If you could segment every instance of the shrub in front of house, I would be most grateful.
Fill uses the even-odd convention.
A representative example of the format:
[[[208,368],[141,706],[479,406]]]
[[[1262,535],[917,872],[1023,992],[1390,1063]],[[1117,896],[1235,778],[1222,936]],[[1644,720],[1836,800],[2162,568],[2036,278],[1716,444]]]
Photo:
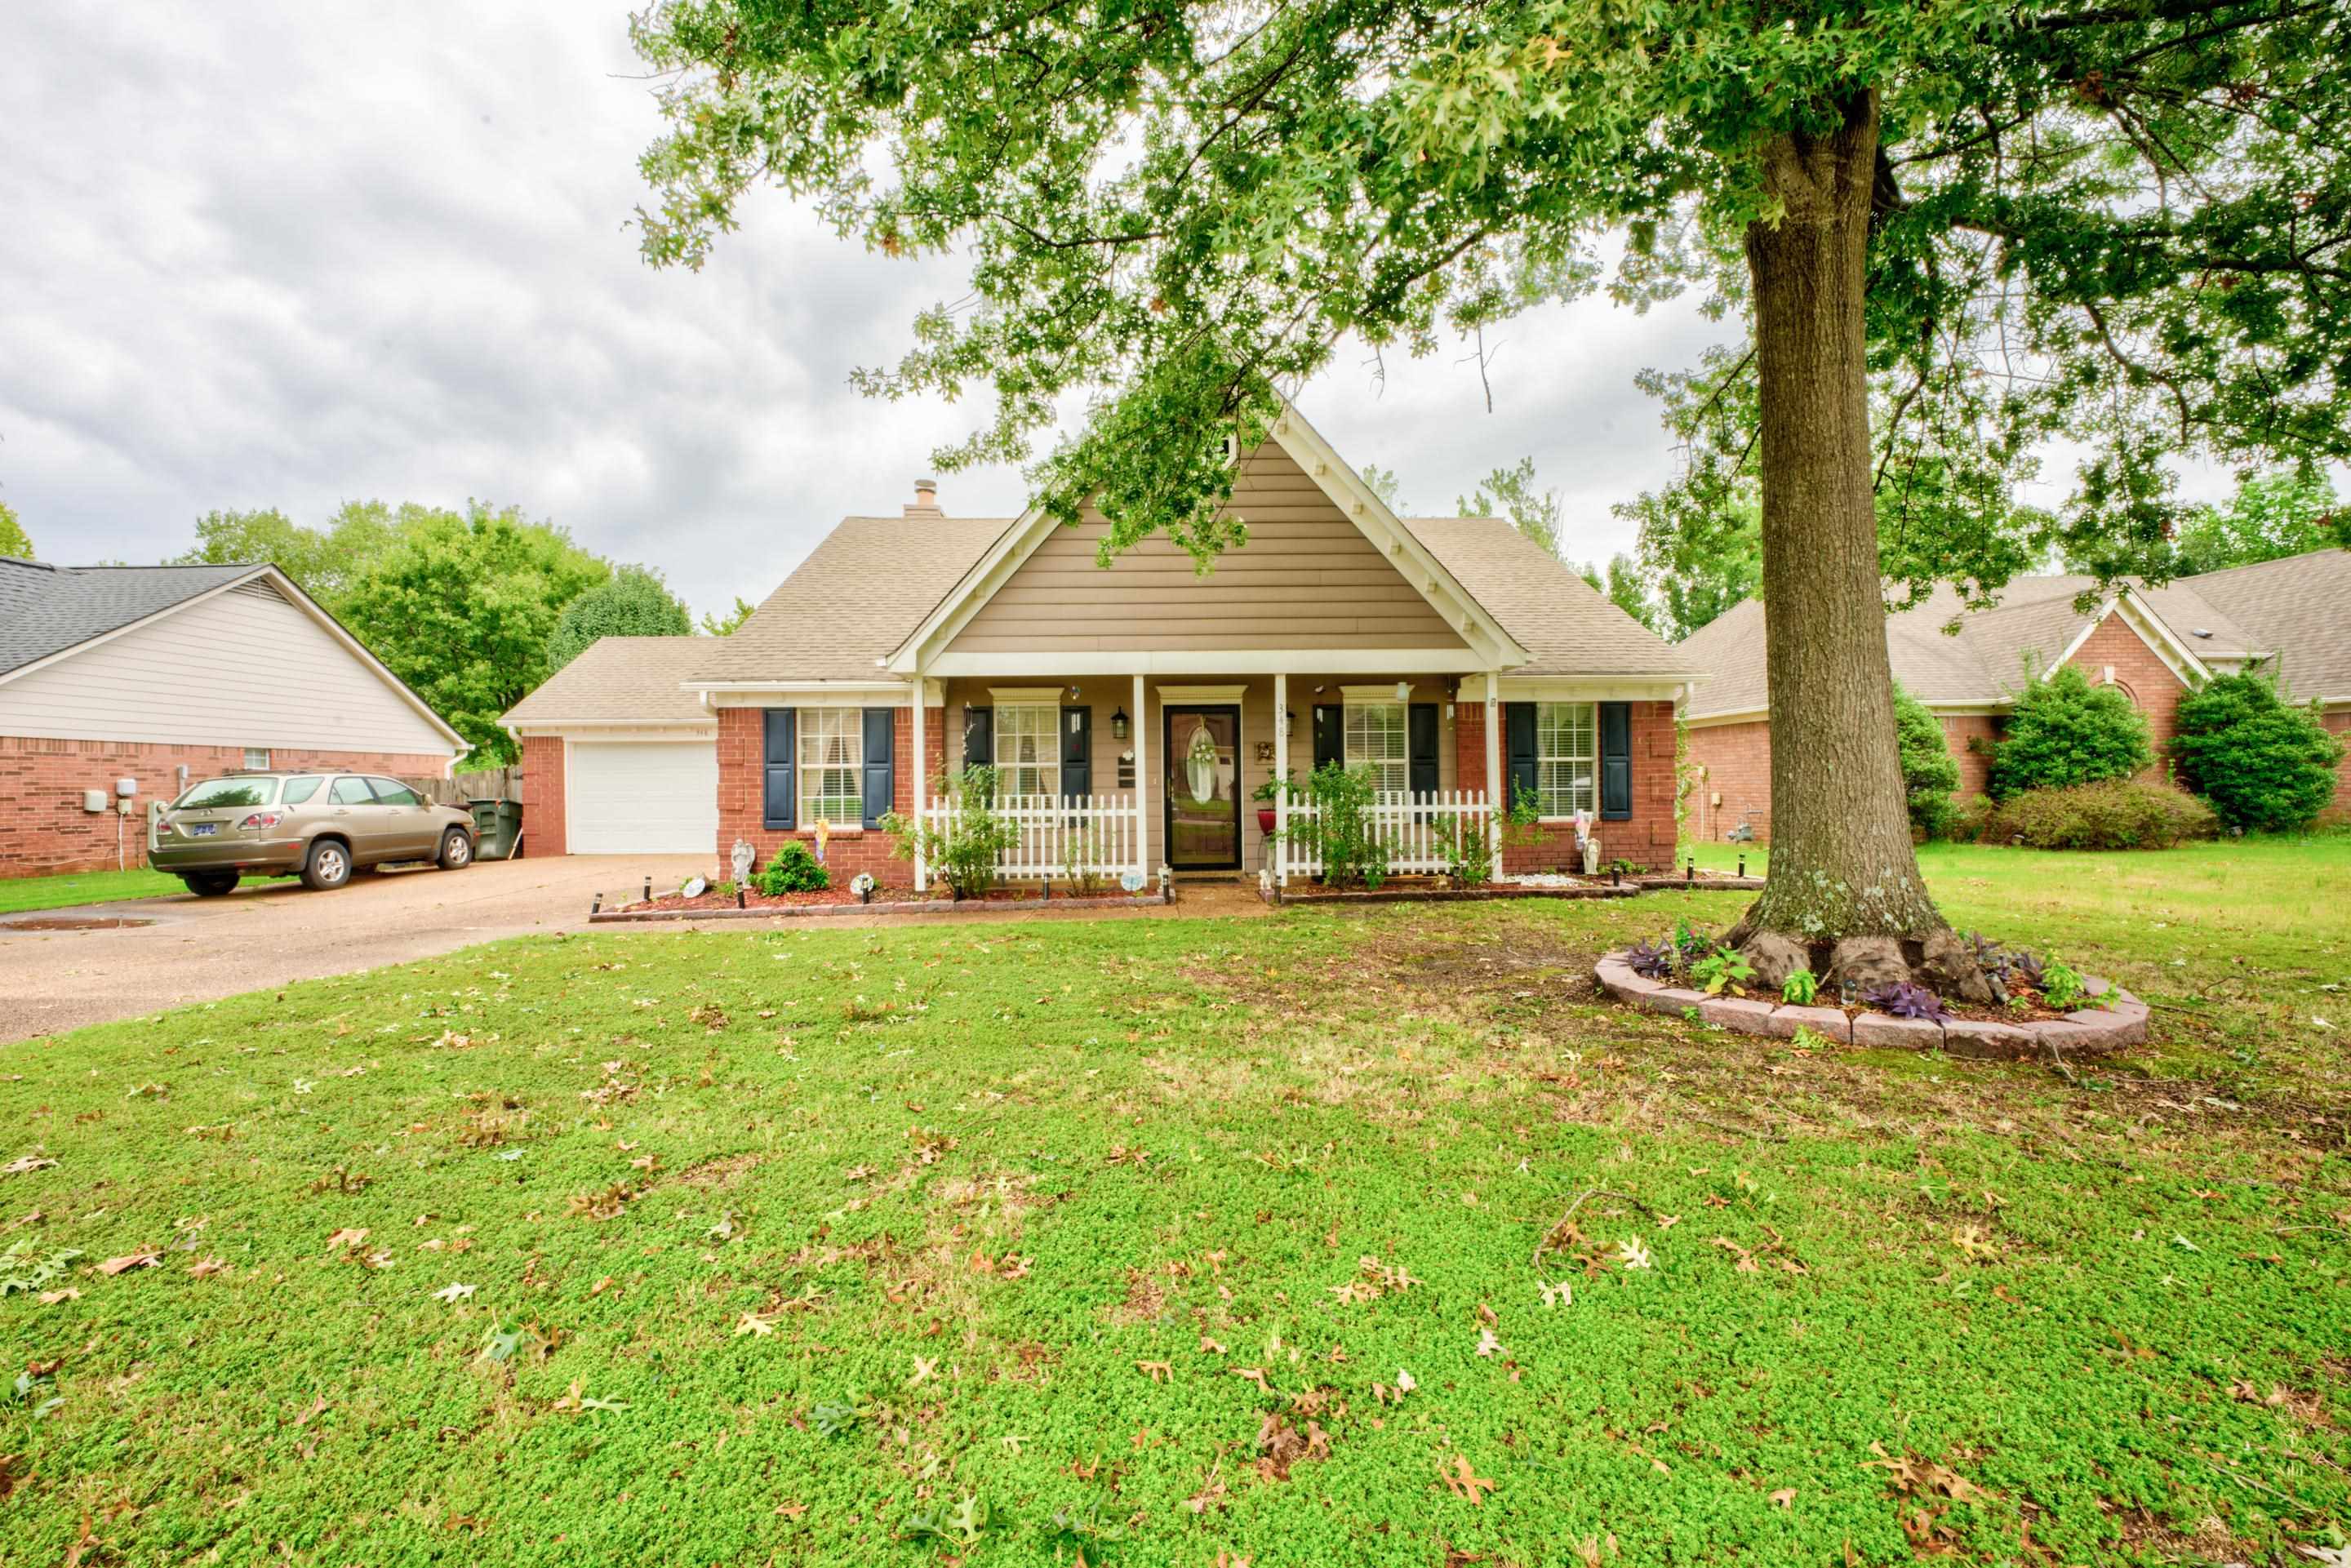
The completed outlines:
[[[2112,779],[2067,788],[2028,790],[1998,803],[1987,816],[1980,834],[1986,842],[2020,842],[2031,848],[2060,850],[2162,849],[2189,840],[2216,837],[2220,821],[2210,809],[2192,796],[2160,784],[2125,779]]]
[[[830,887],[830,874],[806,842],[789,841],[780,845],[766,865],[750,878],[761,895],[772,897],[792,893],[824,891]]]
[[[2122,689],[2110,685],[2092,686],[2078,669],[2069,664],[2029,684],[2016,702],[1992,760],[1988,786],[1994,800],[2003,801],[2026,792],[2067,788],[2110,779],[2127,779],[2152,765],[2154,758],[2148,723]]]
[[[2315,706],[2298,706],[2285,700],[2273,675],[2251,671],[2212,679],[2182,699],[2178,709],[2179,732],[2171,746],[2183,784],[2205,799],[2224,824],[2246,831],[2291,831],[2306,829],[2332,801],[2344,747],[2321,724]]]
[[[1916,832],[1929,839],[1949,835],[1958,812],[1952,799],[1959,782],[1959,764],[1949,750],[1940,721],[1897,682],[1894,688],[1896,738],[1910,820]]]

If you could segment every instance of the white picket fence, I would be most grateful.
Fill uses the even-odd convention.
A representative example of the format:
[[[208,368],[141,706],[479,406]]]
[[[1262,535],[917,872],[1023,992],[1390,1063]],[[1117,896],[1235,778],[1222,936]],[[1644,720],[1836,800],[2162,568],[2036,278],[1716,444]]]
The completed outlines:
[[[1126,795],[1069,797],[1031,795],[999,797],[994,814],[1011,822],[1018,836],[998,860],[998,874],[1008,880],[1071,880],[1074,873],[1090,867],[1114,887],[1122,874],[1140,869],[1135,799]],[[926,824],[949,832],[963,809],[959,801],[926,803],[923,815]],[[925,868],[933,878],[936,868]]]
[[[1367,828],[1376,839],[1389,846],[1389,871],[1395,874],[1441,873],[1450,869],[1446,846],[1457,831],[1476,832],[1491,815],[1483,791],[1458,790],[1377,792],[1366,811]],[[1323,868],[1310,825],[1322,808],[1311,801],[1294,800],[1287,808],[1290,838],[1274,845],[1276,876],[1308,877],[1322,875]]]

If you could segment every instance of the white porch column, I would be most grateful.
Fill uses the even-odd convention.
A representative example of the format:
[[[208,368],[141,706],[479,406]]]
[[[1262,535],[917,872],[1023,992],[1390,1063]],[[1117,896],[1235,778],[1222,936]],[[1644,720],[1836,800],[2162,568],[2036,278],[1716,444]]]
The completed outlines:
[[[1499,702],[1499,671],[1489,672],[1484,678],[1484,732],[1488,800],[1492,848],[1491,874],[1497,881],[1503,873],[1502,829],[1507,816],[1502,774],[1499,726],[1501,710]]]
[[[1148,737],[1150,727],[1146,707],[1144,676],[1139,672],[1133,676],[1133,698],[1134,716],[1135,793],[1134,812],[1136,871],[1148,887],[1152,875],[1148,846],[1147,821],[1145,808],[1150,782]]]
[[[916,835],[914,866],[914,885],[917,892],[925,891],[927,884],[926,865],[923,852],[921,831],[924,825],[926,795],[926,684],[918,667],[914,675],[913,724],[913,770],[912,806]]]
[[[1285,779],[1290,756],[1290,739],[1287,703],[1286,672],[1277,670],[1273,678],[1273,706],[1276,745],[1274,772],[1277,788],[1274,796],[1275,838],[1271,848],[1273,878],[1277,887],[1287,887],[1289,878],[1288,803]]]

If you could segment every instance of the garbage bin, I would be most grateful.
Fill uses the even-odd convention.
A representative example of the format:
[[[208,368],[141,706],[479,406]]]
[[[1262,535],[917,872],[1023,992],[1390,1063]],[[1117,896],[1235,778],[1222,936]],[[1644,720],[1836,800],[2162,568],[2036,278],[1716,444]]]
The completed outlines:
[[[475,829],[475,859],[486,861],[504,860],[512,856],[520,831],[522,807],[520,802],[503,799],[478,799],[468,801]]]

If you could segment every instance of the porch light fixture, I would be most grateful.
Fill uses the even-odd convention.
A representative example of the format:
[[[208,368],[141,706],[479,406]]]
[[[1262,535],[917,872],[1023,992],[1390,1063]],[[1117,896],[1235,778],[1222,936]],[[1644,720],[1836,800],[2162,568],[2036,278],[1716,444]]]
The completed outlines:
[[[1399,681],[1395,687],[1395,693],[1396,700],[1400,703],[1408,702],[1411,693],[1411,684],[1406,681]]]
[[[1120,740],[1127,739],[1130,719],[1122,705],[1115,709],[1111,718],[1111,723],[1113,738]]]

